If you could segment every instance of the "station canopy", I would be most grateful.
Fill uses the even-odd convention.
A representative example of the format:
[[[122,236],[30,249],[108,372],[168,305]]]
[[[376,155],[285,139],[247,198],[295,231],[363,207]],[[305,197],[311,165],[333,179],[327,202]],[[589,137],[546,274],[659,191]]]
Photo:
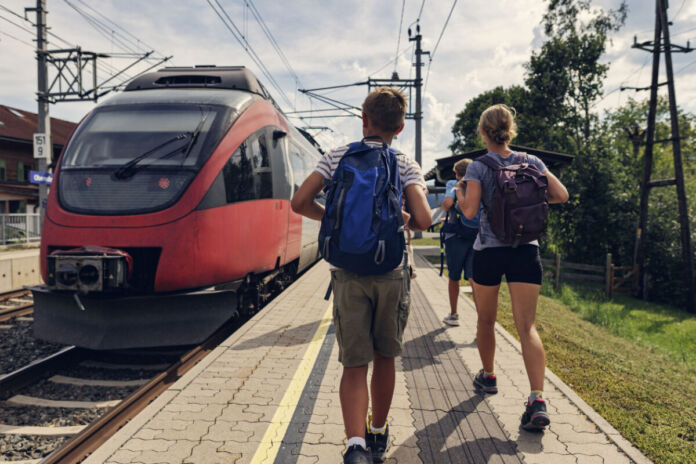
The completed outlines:
[[[448,180],[454,179],[453,166],[457,161],[466,158],[474,159],[487,153],[487,148],[479,149],[438,159],[436,161],[436,166],[425,174],[425,180],[435,180],[435,186],[444,186]],[[555,152],[517,145],[510,145],[509,148],[516,152],[524,152],[536,156],[541,159],[552,172],[557,173],[572,162],[575,156],[567,154]]]

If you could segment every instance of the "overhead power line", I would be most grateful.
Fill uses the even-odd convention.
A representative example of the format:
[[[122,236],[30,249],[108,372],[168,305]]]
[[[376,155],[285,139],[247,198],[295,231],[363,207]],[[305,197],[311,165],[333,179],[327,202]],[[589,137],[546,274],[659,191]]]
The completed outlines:
[[[299,77],[289,62],[275,38],[263,19],[260,13],[252,0],[247,0],[253,15],[256,19],[259,25],[283,63],[286,67],[291,75],[294,79],[297,87],[302,86]]]
[[[236,24],[231,18],[225,9],[218,0],[206,0],[223,24],[237,41],[244,49],[252,60],[257,66],[289,107],[294,109],[294,105],[290,100],[287,95],[282,89],[262,60],[259,55],[255,52],[253,48]]]
[[[35,48],[34,44],[31,43],[20,39],[10,34],[0,30],[0,34],[4,35],[16,41],[26,45],[32,48],[32,49]]]
[[[405,6],[405,0],[402,0],[402,5],[401,14],[398,32],[397,39],[397,44],[394,61],[394,73],[396,73],[398,61],[400,45],[400,41],[402,29],[403,21]]]
[[[439,45],[446,29],[458,0],[454,0],[451,8],[446,19],[437,41],[435,46],[432,51],[429,57],[428,69],[426,73],[424,88],[424,94],[427,89],[427,87],[431,65],[433,60],[435,56]]]

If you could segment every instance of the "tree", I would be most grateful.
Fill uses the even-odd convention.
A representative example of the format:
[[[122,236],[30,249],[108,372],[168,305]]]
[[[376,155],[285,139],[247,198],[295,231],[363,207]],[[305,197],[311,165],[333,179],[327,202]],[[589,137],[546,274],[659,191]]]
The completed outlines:
[[[525,117],[529,103],[529,93],[526,88],[515,85],[506,89],[498,87],[483,93],[468,101],[463,110],[458,113],[452,128],[454,139],[449,146],[453,153],[469,151],[485,146],[478,133],[478,122],[482,112],[490,106],[502,103],[514,109],[518,113],[517,123],[520,128],[521,136],[516,142],[523,143],[518,140],[526,140],[527,131],[521,129],[526,128]]]
[[[599,62],[605,51],[609,33],[617,30],[624,24],[627,12],[625,0],[617,10],[592,9],[590,0],[550,0],[543,22],[545,32],[549,39],[542,46],[539,52],[533,52],[527,67],[526,84],[532,96],[532,111],[537,114],[546,114],[550,126],[562,126],[566,132],[565,139],[560,141],[565,152],[579,153],[591,143],[592,126],[598,122],[597,116],[592,113],[592,105],[601,95],[609,64]]]

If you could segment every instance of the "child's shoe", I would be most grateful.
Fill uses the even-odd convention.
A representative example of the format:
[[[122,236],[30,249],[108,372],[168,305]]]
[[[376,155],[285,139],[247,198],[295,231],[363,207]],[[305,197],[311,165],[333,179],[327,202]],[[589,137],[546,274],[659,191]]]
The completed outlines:
[[[344,455],[344,464],[371,464],[372,460],[371,461],[370,453],[366,449],[359,445],[353,445],[347,449]]]
[[[484,371],[482,368],[475,377],[473,382],[475,387],[484,393],[494,394],[498,392],[497,385],[497,379],[495,375],[485,375]]]
[[[372,463],[383,463],[385,460],[385,456],[389,441],[389,430],[388,423],[385,423],[385,431],[382,433],[373,433],[371,430],[371,414],[366,421],[366,433],[365,437],[368,448],[372,457]]]
[[[551,423],[547,411],[544,399],[540,398],[536,398],[532,403],[527,402],[525,405],[526,409],[521,419],[521,426],[523,429],[531,431],[536,430],[542,430]]]
[[[451,326],[460,326],[459,317],[457,313],[454,314],[450,314],[446,317],[443,320],[444,323]]]

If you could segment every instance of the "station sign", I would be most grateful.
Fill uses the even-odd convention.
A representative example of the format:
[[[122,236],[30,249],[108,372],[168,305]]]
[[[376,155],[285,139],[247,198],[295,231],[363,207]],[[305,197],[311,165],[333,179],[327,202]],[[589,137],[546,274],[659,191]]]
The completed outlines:
[[[30,183],[39,184],[46,184],[51,185],[53,178],[53,174],[44,172],[36,171],[31,170],[29,178]]]
[[[33,157],[36,159],[50,159],[50,146],[51,148],[50,139],[46,133],[34,133],[33,136]]]

